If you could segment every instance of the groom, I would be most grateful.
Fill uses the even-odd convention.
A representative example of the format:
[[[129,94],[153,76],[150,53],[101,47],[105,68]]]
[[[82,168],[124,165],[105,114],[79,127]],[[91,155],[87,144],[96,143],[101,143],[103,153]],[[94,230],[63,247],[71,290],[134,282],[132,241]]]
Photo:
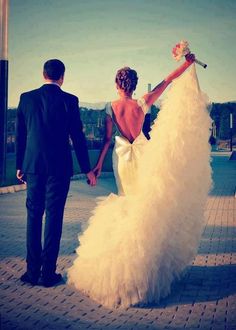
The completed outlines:
[[[60,60],[52,59],[44,63],[43,74],[46,83],[41,87],[21,95],[17,113],[16,146],[16,154],[17,178],[22,181],[27,180],[27,197],[26,201],[27,215],[27,272],[21,276],[21,281],[36,285],[39,281],[46,287],[53,286],[62,280],[61,274],[56,274],[56,266],[62,232],[63,214],[71,177],[73,173],[71,149],[69,141],[70,136],[82,172],[86,173],[88,181],[92,187],[96,184],[96,179],[90,167],[86,142],[82,129],[77,97],[61,90],[64,78],[65,66]],[[44,210],[46,217],[44,235],[44,244],[42,249],[41,237],[42,233],[42,221]]]

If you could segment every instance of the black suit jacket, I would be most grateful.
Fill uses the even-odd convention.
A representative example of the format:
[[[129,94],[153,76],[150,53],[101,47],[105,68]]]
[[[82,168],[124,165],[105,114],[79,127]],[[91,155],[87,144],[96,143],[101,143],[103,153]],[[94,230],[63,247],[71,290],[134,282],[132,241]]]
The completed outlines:
[[[16,167],[24,173],[55,175],[73,175],[73,167],[71,149],[69,142],[69,137],[71,138],[78,161],[82,172],[86,173],[90,171],[90,166],[85,137],[82,129],[82,125],[79,112],[79,106],[77,97],[61,90],[60,87],[54,84],[44,84],[41,88],[25,93],[21,95],[17,113],[16,146]]]

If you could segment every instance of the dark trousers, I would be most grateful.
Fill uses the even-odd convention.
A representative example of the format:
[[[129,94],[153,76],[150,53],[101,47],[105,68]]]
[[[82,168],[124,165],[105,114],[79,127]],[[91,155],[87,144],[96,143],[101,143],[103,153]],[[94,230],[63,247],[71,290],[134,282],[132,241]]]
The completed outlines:
[[[56,272],[56,264],[60,246],[60,242],[62,231],[64,208],[70,184],[70,177],[60,177],[31,174],[27,174],[27,197],[26,201],[27,213],[27,272],[29,276],[35,278],[39,277],[41,270],[43,278],[47,278]],[[44,211],[45,211],[44,245],[42,249],[42,222]]]

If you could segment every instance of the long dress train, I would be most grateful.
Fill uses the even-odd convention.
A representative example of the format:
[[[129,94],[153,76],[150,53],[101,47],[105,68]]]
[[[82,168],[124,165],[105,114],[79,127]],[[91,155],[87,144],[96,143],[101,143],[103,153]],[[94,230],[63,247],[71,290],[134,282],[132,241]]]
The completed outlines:
[[[118,195],[111,194],[96,207],[89,221],[88,227],[79,238],[80,244],[77,250],[78,255],[68,273],[68,282],[73,283],[76,288],[88,294],[91,298],[108,307],[125,307],[141,303],[155,303],[170,293],[171,284],[175,278],[179,278],[184,269],[192,260],[196,253],[200,237],[204,224],[204,206],[211,183],[210,154],[210,148],[208,142],[211,122],[207,109],[207,98],[200,90],[194,64],[182,76],[175,80],[167,94],[157,119],[152,127],[151,140],[144,144],[139,155],[136,177],[137,181],[134,191],[125,195]],[[122,158],[129,152],[133,153],[137,146],[126,141],[123,152],[118,156]],[[125,173],[120,179],[123,184],[130,182]]]

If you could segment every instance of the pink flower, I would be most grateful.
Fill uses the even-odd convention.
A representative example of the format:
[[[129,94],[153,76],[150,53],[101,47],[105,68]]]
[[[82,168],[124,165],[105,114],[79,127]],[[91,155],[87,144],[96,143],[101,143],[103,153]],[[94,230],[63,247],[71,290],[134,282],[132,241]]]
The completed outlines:
[[[189,45],[187,41],[182,40],[180,43],[176,44],[176,45],[172,50],[172,54],[175,60],[179,61],[181,58],[189,53],[190,53],[190,49],[188,47]]]

